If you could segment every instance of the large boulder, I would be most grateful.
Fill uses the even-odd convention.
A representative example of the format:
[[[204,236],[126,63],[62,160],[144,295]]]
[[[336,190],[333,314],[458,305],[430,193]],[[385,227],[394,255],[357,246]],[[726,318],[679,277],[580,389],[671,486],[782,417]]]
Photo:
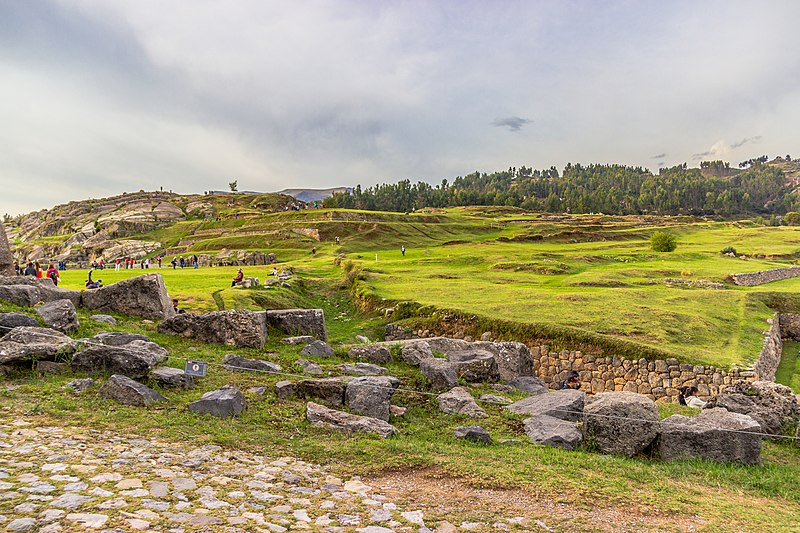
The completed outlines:
[[[492,440],[490,435],[487,430],[480,426],[460,426],[455,428],[454,432],[454,436],[458,439],[468,440],[485,444],[491,444]]]
[[[81,303],[85,308],[159,320],[170,318],[176,314],[171,300],[163,280],[160,274],[145,274],[96,289],[82,291],[81,296]]]
[[[268,310],[266,313],[266,320],[269,325],[283,332],[293,335],[309,335],[314,337],[319,340],[327,341],[327,333],[325,324],[324,313],[322,309],[286,309],[284,310]]]
[[[370,417],[356,415],[335,410],[312,402],[308,402],[306,414],[308,421],[315,426],[329,429],[340,432],[349,433],[372,433],[384,438],[397,434],[397,429],[386,421]]]
[[[325,342],[320,340],[316,340],[302,348],[300,353],[304,356],[311,357],[329,358],[335,355],[332,347]]]
[[[38,327],[39,325],[38,321],[34,318],[25,314],[11,312],[7,313],[0,313],[0,339],[12,330],[11,329],[21,326]]]
[[[31,307],[40,301],[38,288],[30,285],[0,285],[0,299],[8,301],[18,306],[27,307]]]
[[[13,329],[0,340],[0,364],[15,362],[29,361],[41,359],[53,359],[59,356],[68,356],[75,352],[77,343],[62,333],[48,328],[21,326]]]
[[[274,372],[278,372],[282,369],[281,366],[273,362],[259,359],[250,359],[233,354],[226,354],[222,361],[223,367],[230,371],[247,372],[264,372],[269,373]]]
[[[483,349],[470,348],[462,351],[453,352],[448,355],[448,359],[454,366],[455,371],[458,377],[464,378],[467,382],[490,382],[499,379],[498,365],[493,354]]]
[[[544,381],[537,377],[531,376],[519,376],[508,381],[509,385],[530,395],[541,394],[549,392],[547,385]]]
[[[152,342],[149,336],[139,334],[120,332],[101,332],[86,340],[92,343],[98,343],[109,346],[122,346],[130,343],[134,341]]]
[[[419,366],[422,361],[433,358],[433,352],[427,341],[414,341],[410,342],[404,343],[401,349],[401,356],[402,360],[411,365],[415,366]]]
[[[261,349],[264,345],[267,335],[266,330],[265,313],[243,310],[229,310],[198,314],[180,313],[158,324],[158,332],[182,336],[203,342]]]
[[[583,414],[586,395],[581,391],[570,389],[566,389],[532,396],[523,399],[505,407],[513,413],[532,416],[545,415],[567,421],[574,422],[580,419]]]
[[[667,460],[699,458],[722,462],[732,462],[746,464],[758,464],[760,458],[761,442],[761,429],[758,423],[749,416],[731,412],[721,408],[704,409],[698,416],[692,417],[673,415],[662,421],[660,429],[660,451],[662,459]]]
[[[379,364],[384,364],[392,361],[391,351],[386,346],[378,344],[367,344],[369,345],[353,346],[348,352],[348,356],[357,360],[365,360],[372,363]]]
[[[475,349],[480,349],[485,350],[494,355],[500,377],[503,381],[508,381],[518,376],[532,376],[534,373],[534,364],[533,357],[528,348],[525,344],[518,342],[492,342],[480,341],[472,344]]]
[[[387,368],[369,363],[360,363],[337,365],[337,369],[341,371],[344,374],[363,376],[376,376],[389,373]]]
[[[23,276],[13,276],[11,277],[0,277],[0,299],[5,299],[11,301],[17,305],[31,307],[40,302],[48,302],[65,299],[70,300],[75,307],[79,307],[81,300],[81,292],[55,287],[52,280],[45,278],[38,279],[33,277]]]
[[[395,391],[400,384],[400,380],[391,376],[366,376],[353,379],[346,386],[345,397],[347,405],[354,413],[375,418],[386,421],[390,419],[390,401]]]
[[[153,342],[139,340],[135,340],[121,346],[111,346],[92,344],[87,348],[74,354],[72,360],[72,369],[89,373],[107,371],[116,374],[120,374],[135,379],[144,379],[152,368],[167,359],[168,353],[164,348]]]
[[[454,364],[442,359],[434,358],[425,359],[420,362],[420,372],[426,379],[429,385],[433,389],[449,389],[456,386],[458,382],[458,378],[455,369]]]
[[[575,422],[570,422],[547,415],[542,414],[528,418],[523,421],[525,433],[533,444],[543,445],[563,448],[568,450],[572,450],[578,447],[583,439],[583,435],[578,429]]]
[[[238,388],[232,385],[226,385],[221,388],[204,394],[199,400],[189,403],[187,407],[192,411],[202,414],[210,414],[219,418],[225,418],[235,416],[241,413],[247,405],[244,396]]]
[[[455,414],[467,416],[475,418],[484,418],[488,416],[485,410],[480,407],[466,388],[462,387],[456,387],[448,391],[437,396],[438,406],[441,411],[448,414]]]
[[[323,378],[321,379],[306,379],[295,382],[292,387],[294,395],[300,398],[308,398],[321,399],[332,405],[340,406],[345,404],[345,394],[347,385],[350,380],[343,378]]]
[[[0,223],[0,276],[12,276],[15,274],[14,265],[14,261],[12,253],[11,253],[4,225]]]
[[[773,435],[779,435],[784,434],[791,428],[800,421],[800,408],[794,392],[787,386],[767,381],[756,381],[754,382],[739,382],[726,388],[724,392],[716,397],[714,404],[729,411],[747,415],[760,424],[763,432]]]
[[[179,388],[184,389],[194,389],[194,380],[192,376],[187,374],[182,369],[162,366],[153,369],[150,376],[153,381],[163,387]]]
[[[584,431],[588,438],[592,438],[600,451],[631,457],[646,450],[657,437],[660,425],[660,417],[658,408],[655,402],[646,396],[631,392],[602,392],[589,398],[584,409]]]
[[[41,317],[45,326],[55,329],[64,333],[74,332],[78,330],[79,324],[75,307],[70,300],[56,300],[42,305],[34,309],[36,313]]]
[[[138,406],[146,406],[152,403],[166,401],[162,395],[140,383],[125,376],[113,374],[99,390],[100,396],[116,400],[116,401],[125,405]]]

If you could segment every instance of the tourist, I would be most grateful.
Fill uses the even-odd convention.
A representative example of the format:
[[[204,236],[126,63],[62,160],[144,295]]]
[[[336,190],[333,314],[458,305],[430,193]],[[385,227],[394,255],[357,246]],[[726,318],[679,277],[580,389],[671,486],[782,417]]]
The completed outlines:
[[[707,406],[708,402],[704,401],[696,396],[698,389],[694,386],[687,386],[681,388],[677,399],[679,404],[691,407],[702,409]]]
[[[35,269],[35,277],[38,279],[43,279],[44,277],[44,273],[41,268],[39,262],[38,264],[38,261],[34,263]]]
[[[158,264],[158,268],[161,269],[162,267],[162,256],[160,255],[158,255],[156,259]]]
[[[311,253],[313,254],[311,255],[315,255],[316,253],[316,248],[314,247],[312,247]]]
[[[121,267],[121,261],[118,257],[115,261],[115,271],[119,271]]]
[[[49,264],[48,266],[48,270],[46,272],[46,277],[52,280],[55,286],[56,284],[57,287],[59,280],[59,271],[55,268],[54,268],[53,264]]]
[[[176,314],[184,314],[185,310],[179,308],[178,303],[178,299],[173,299],[172,302],[174,310]]]
[[[179,260],[180,268],[185,268],[185,259],[181,256]]]
[[[401,246],[401,255],[404,256],[405,256],[405,254],[406,250],[404,246],[405,245]]]
[[[27,266],[24,272],[24,275],[29,276],[36,276],[36,270],[34,266],[33,262],[28,262]]]
[[[567,389],[571,389],[578,390],[581,386],[579,373],[575,370],[571,370],[569,375],[566,379],[559,383],[557,388],[560,390]]]
[[[243,272],[243,271],[240,267],[236,276],[233,280],[231,286],[232,287],[236,286],[237,284],[241,283],[244,277]]]
[[[92,270],[89,270],[88,274],[88,278],[85,284],[86,289],[96,289],[102,287],[102,280],[93,281],[92,278]]]
[[[173,266],[173,270],[175,270],[177,267],[177,257],[173,257],[173,261],[172,259],[171,264]]]

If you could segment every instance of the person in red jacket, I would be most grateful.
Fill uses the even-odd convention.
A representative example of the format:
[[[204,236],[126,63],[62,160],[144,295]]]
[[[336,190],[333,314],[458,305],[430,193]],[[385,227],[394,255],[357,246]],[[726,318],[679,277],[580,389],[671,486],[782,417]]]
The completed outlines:
[[[55,286],[56,284],[57,287],[59,280],[59,271],[52,265],[54,264],[49,264],[48,269],[46,272],[46,277],[52,280]]]
[[[235,278],[233,279],[231,287],[233,287],[242,282],[244,276],[243,274],[243,270],[240,268]]]

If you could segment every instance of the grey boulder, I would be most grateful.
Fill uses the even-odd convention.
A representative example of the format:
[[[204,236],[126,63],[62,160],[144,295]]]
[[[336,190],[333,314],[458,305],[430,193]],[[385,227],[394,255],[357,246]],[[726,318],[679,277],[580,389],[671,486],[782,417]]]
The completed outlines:
[[[429,344],[425,341],[415,341],[404,343],[401,349],[401,359],[412,366],[419,366],[422,361],[433,358],[433,353]]]
[[[283,310],[268,310],[266,313],[266,318],[269,325],[288,334],[299,335],[307,335],[323,341],[327,341],[327,333],[325,325],[324,313],[322,309],[287,309]]]
[[[325,401],[332,405],[339,406],[344,405],[345,401],[345,395],[348,379],[336,378],[324,378],[322,379],[307,379],[298,381],[293,384],[293,391],[294,395],[300,398],[309,398],[320,399]]]
[[[320,375],[324,374],[324,371],[320,365],[311,361],[303,359],[298,359],[295,363],[301,368],[304,373]]]
[[[580,419],[583,414],[586,394],[578,390],[566,389],[547,393],[530,396],[505,407],[515,414],[536,416],[541,415],[546,415],[563,420],[574,422]]]
[[[454,435],[458,439],[468,440],[485,444],[493,443],[490,434],[482,426],[460,426],[455,428]]]
[[[500,377],[503,381],[508,381],[518,376],[531,376],[534,372],[534,363],[532,354],[525,344],[518,342],[490,342],[480,341],[471,344],[477,349],[483,349],[494,355]]]
[[[462,387],[456,387],[451,390],[437,396],[437,400],[439,408],[443,413],[462,415],[474,418],[484,418],[488,416],[485,410],[480,407],[466,388]]]
[[[0,313],[0,338],[6,335],[12,329],[19,326],[38,327],[39,323],[35,318],[21,313],[10,312],[8,313]]]
[[[120,374],[135,379],[142,379],[146,377],[150,370],[167,359],[168,355],[164,348],[153,342],[139,340],[135,340],[126,344],[117,346],[110,346],[94,344],[85,349],[74,354],[72,358],[72,369],[89,373],[107,371],[116,374]]]
[[[162,366],[153,369],[150,376],[153,381],[164,387],[178,388],[183,389],[194,389],[194,380],[192,376],[185,373],[184,370],[176,368]]]
[[[749,416],[728,411],[721,408],[705,409],[695,417],[672,415],[661,422],[660,454],[663,460],[669,460],[699,458],[720,462],[748,464],[759,464],[762,438],[760,425]]]
[[[540,394],[549,392],[549,390],[546,383],[537,377],[531,376],[518,376],[508,381],[508,384],[517,389],[527,393],[530,395]]]
[[[125,376],[113,374],[99,390],[100,396],[107,398],[113,399],[121,404],[135,406],[146,406],[152,403],[166,401],[162,395],[140,383]]]
[[[334,356],[334,350],[327,343],[320,340],[316,340],[301,349],[301,355],[308,357],[315,357],[328,358]]]
[[[453,363],[442,359],[434,358],[425,359],[420,362],[420,372],[426,379],[430,387],[437,390],[446,389],[450,389],[458,384],[458,378]]]
[[[128,344],[134,341],[152,342],[148,336],[142,334],[138,334],[121,332],[102,332],[86,340],[93,343],[97,343],[109,346],[120,346]]]
[[[264,346],[267,336],[266,328],[265,313],[243,310],[227,310],[200,314],[180,313],[158,324],[158,332],[191,338],[202,342],[260,349]]]
[[[759,423],[763,432],[775,435],[785,434],[788,430],[800,421],[800,408],[794,392],[787,386],[767,381],[756,381],[754,382],[740,382],[726,388],[724,392],[716,397],[715,406],[724,408],[732,412],[748,415]]]
[[[357,363],[353,364],[348,364],[338,365],[337,367],[342,373],[351,375],[366,376],[374,376],[388,373],[388,369],[384,367],[368,363]]]
[[[658,408],[654,401],[646,396],[631,392],[603,392],[590,397],[584,409],[584,431],[588,438],[591,438],[600,451],[631,457],[646,450],[657,437],[660,425],[660,417]]]
[[[377,344],[367,344],[369,345],[355,346],[348,351],[348,356],[353,359],[360,360],[365,360],[371,363],[379,364],[383,364],[391,362],[392,358],[390,350],[385,346]]]
[[[269,373],[281,371],[281,366],[275,363],[269,361],[257,359],[250,359],[233,354],[226,354],[222,361],[222,365],[226,370],[240,372],[262,372]]]
[[[41,317],[45,326],[66,333],[74,332],[78,330],[79,324],[75,307],[71,301],[67,300],[57,300],[43,304],[35,309],[36,313]]]
[[[470,348],[470,349],[449,354],[448,359],[454,366],[457,376],[462,378],[469,382],[490,382],[499,379],[498,365],[493,354],[485,350],[481,349]]]
[[[525,433],[533,444],[543,445],[563,448],[568,450],[572,450],[578,447],[583,439],[583,435],[578,429],[575,422],[571,422],[550,416],[546,415],[537,415],[523,420]]]
[[[84,308],[118,313],[126,315],[137,316],[149,319],[166,319],[175,315],[174,307],[163,280],[160,274],[145,274],[96,289],[82,291],[81,296],[81,302]]]
[[[335,410],[312,402],[308,402],[306,413],[307,420],[314,426],[345,433],[362,433],[375,434],[383,438],[397,434],[397,429],[386,421],[370,417],[356,415]]]
[[[94,321],[103,323],[111,325],[117,325],[117,319],[109,315],[101,314],[90,315],[90,319],[94,320]]]
[[[312,342],[316,340],[313,336],[306,335],[302,336],[296,336],[283,338],[282,341],[287,344],[292,345],[307,344]]]
[[[77,343],[62,333],[48,328],[21,326],[13,329],[0,340],[0,364],[14,362],[30,361],[41,359],[52,359],[58,356],[67,356],[73,353],[77,347]]]
[[[232,385],[226,385],[219,389],[203,394],[199,400],[189,403],[187,407],[192,411],[202,414],[210,414],[219,418],[225,418],[235,416],[241,413],[246,406],[245,398],[238,388]]]
[[[70,381],[61,388],[65,388],[73,390],[76,393],[80,393],[84,392],[94,385],[94,379],[90,378],[81,378]]]
[[[346,385],[345,396],[346,403],[350,410],[357,414],[371,417],[386,421],[390,419],[390,401],[395,391],[400,384],[400,380],[391,376],[367,376],[353,379]]]

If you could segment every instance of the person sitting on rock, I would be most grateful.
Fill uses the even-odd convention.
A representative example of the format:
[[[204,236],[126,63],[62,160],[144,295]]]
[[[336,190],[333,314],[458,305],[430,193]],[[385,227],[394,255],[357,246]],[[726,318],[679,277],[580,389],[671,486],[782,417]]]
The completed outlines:
[[[581,386],[579,373],[575,370],[571,370],[569,375],[566,379],[559,383],[558,388],[559,390],[568,389],[573,389],[578,390]]]
[[[244,277],[243,271],[240,267],[236,276],[233,280],[231,286],[232,287],[236,286],[236,285],[241,283]]]
[[[681,387],[678,397],[678,404],[701,409],[707,406],[708,402],[704,401],[696,396],[698,389],[694,386]]]
[[[177,314],[184,314],[185,312],[185,310],[179,308],[178,303],[178,299],[173,299],[172,302],[174,310],[176,313]]]

